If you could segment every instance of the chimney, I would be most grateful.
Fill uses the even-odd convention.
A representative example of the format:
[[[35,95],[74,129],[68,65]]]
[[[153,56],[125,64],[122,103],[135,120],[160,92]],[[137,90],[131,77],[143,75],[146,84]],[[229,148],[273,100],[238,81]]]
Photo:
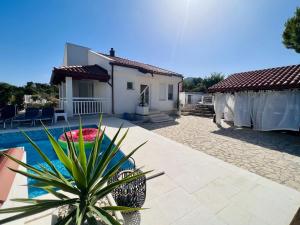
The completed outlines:
[[[115,51],[112,47],[110,50],[110,56],[114,57],[115,55]]]

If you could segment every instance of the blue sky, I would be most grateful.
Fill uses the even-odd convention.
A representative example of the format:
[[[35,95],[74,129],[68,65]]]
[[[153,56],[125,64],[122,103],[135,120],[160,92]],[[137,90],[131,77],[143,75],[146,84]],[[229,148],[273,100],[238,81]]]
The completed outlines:
[[[111,0],[103,1],[49,0],[45,1],[37,0],[18,1],[14,0],[2,0],[0,4],[0,81],[7,82],[18,85],[24,85],[27,81],[44,82],[49,82],[52,67],[61,65],[65,41],[87,46],[97,51],[108,52],[110,47],[115,47],[117,55],[169,69],[183,74],[187,76],[205,76],[213,72],[221,72],[227,75],[234,72],[300,63],[300,55],[291,50],[286,49],[282,43],[281,37],[285,21],[294,14],[296,7],[300,6],[299,1],[293,0],[149,0]]]

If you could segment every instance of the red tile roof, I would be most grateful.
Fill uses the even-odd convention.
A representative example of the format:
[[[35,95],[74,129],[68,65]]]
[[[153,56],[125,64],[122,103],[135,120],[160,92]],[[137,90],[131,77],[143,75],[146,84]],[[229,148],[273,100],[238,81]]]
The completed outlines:
[[[249,90],[272,90],[295,89],[300,88],[300,65],[293,65],[289,66],[259,70],[232,74],[224,80],[216,84],[209,88],[209,92],[229,92]]]
[[[89,79],[98,80],[102,82],[108,82],[108,81],[110,77],[107,70],[103,68],[98,65],[86,65],[84,66],[65,66],[57,68],[54,67],[51,78],[50,83],[53,84],[58,84],[65,79],[66,76],[72,77],[74,79]]]
[[[99,53],[100,54],[105,56],[111,59],[111,64],[121,66],[137,69],[141,72],[146,73],[152,73],[163,75],[172,76],[176,76],[183,77],[181,74],[177,73],[164,69],[151,65],[135,61],[124,58],[119,57],[115,56],[111,56],[107,54]]]

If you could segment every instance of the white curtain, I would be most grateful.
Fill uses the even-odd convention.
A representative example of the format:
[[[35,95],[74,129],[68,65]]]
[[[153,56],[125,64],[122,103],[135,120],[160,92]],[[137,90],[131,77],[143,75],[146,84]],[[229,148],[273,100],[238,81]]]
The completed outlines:
[[[214,107],[216,118],[216,123],[219,124],[221,123],[221,119],[224,112],[226,96],[226,94],[220,93],[216,93],[214,97]]]
[[[291,130],[298,131],[300,126],[300,91],[270,91],[248,92],[238,92],[233,96],[229,94],[225,94],[219,93],[215,95],[215,103],[216,121],[219,125],[224,112],[224,119],[230,121],[234,120],[234,125],[239,127],[243,126],[250,127],[252,122],[254,130],[268,131],[273,130]]]
[[[261,119],[257,125],[253,127],[256,129],[265,131],[272,130],[291,130],[298,131],[300,124],[300,91],[270,91],[263,93],[262,102],[260,102],[260,109]]]
[[[234,125],[240,127],[244,126],[249,127],[251,126],[251,114],[250,110],[251,104],[251,100],[246,92],[239,92],[235,93],[235,98],[234,117]]]
[[[234,95],[233,95],[226,93],[225,94],[221,93],[216,93],[214,99],[214,106],[216,117],[216,123],[220,125],[221,119],[223,116],[224,114],[224,119],[227,121],[233,121],[234,117],[234,105],[235,101],[234,99]]]
[[[224,120],[227,121],[234,121],[234,114],[235,100],[235,96],[232,94],[226,94],[225,97],[224,115]]]

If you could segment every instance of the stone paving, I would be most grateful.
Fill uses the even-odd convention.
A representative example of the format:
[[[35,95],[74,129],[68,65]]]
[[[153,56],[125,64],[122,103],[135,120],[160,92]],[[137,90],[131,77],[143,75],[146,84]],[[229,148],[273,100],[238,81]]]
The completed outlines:
[[[188,145],[194,149],[199,150],[213,156],[257,174],[300,191],[300,134],[273,132],[260,132],[245,128],[234,128],[224,123],[221,128],[213,123],[211,119],[192,116],[182,116],[173,122],[157,124],[140,124],[140,126],[181,143]]]

